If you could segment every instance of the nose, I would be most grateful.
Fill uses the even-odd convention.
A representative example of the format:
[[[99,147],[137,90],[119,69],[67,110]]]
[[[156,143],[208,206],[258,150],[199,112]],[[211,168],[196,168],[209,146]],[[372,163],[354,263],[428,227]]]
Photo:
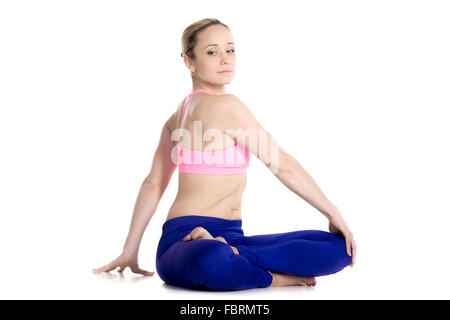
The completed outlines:
[[[229,65],[230,63],[230,62],[229,58],[224,58],[223,60],[222,58],[221,65]]]
[[[228,64],[230,63],[230,59],[231,59],[227,54],[223,54],[221,60],[221,64]]]

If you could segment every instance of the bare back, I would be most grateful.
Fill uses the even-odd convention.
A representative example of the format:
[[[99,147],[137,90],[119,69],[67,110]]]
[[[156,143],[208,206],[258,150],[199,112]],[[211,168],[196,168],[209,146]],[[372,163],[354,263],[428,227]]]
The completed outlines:
[[[185,173],[179,173],[179,179],[178,192],[174,201],[170,209],[166,220],[176,217],[187,215],[194,215],[209,216],[232,220],[241,219],[241,200],[246,184],[246,174],[226,175],[209,175]],[[172,131],[178,128],[182,128],[189,131],[191,138],[190,146],[186,141],[181,141],[181,147],[189,149],[203,151],[212,141],[202,141],[201,149],[196,149],[194,143],[194,121],[201,121],[202,125],[202,132],[215,127],[212,125],[217,119],[212,120],[214,109],[214,102],[221,98],[219,97],[203,93],[199,93],[192,97],[185,111],[183,120],[180,126],[170,128]],[[223,132],[223,149],[231,146],[235,143],[233,138]],[[177,125],[179,124],[181,117],[183,100],[178,109]]]

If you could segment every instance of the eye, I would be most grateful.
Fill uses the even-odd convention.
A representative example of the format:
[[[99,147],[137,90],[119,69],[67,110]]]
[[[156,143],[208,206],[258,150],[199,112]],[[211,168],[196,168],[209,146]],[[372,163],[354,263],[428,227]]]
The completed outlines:
[[[212,54],[210,53],[215,53],[215,51],[208,51],[207,54],[210,55]],[[231,49],[226,52],[232,51],[233,54],[235,51],[235,49]]]

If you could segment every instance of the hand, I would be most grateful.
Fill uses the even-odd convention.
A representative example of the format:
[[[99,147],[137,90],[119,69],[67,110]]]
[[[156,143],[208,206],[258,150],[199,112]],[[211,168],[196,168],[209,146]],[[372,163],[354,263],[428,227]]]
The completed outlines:
[[[108,272],[114,270],[118,267],[121,267],[118,271],[120,274],[124,271],[126,267],[130,267],[131,271],[135,273],[141,274],[145,276],[152,276],[155,272],[150,272],[139,268],[137,260],[137,257],[131,257],[126,254],[122,253],[120,256],[108,264],[102,267],[92,270],[93,274],[98,274],[102,272]]]
[[[328,227],[331,233],[340,235],[345,238],[347,255],[352,256],[352,261],[350,265],[352,268],[355,264],[356,250],[356,244],[353,238],[353,234],[349,229],[344,220],[340,214],[334,216],[330,219]]]

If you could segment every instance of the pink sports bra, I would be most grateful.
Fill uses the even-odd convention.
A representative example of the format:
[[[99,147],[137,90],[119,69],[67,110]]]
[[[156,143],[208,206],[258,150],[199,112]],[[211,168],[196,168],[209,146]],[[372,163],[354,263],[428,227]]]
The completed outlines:
[[[237,142],[235,144],[225,149],[209,151],[204,152],[195,150],[185,149],[181,147],[180,143],[177,144],[178,154],[179,172],[186,173],[210,175],[222,175],[245,174],[249,163],[251,154],[246,148]],[[192,96],[199,92],[211,93],[202,89],[198,89],[188,95],[184,102],[179,125],[180,127],[184,116],[185,110]]]

